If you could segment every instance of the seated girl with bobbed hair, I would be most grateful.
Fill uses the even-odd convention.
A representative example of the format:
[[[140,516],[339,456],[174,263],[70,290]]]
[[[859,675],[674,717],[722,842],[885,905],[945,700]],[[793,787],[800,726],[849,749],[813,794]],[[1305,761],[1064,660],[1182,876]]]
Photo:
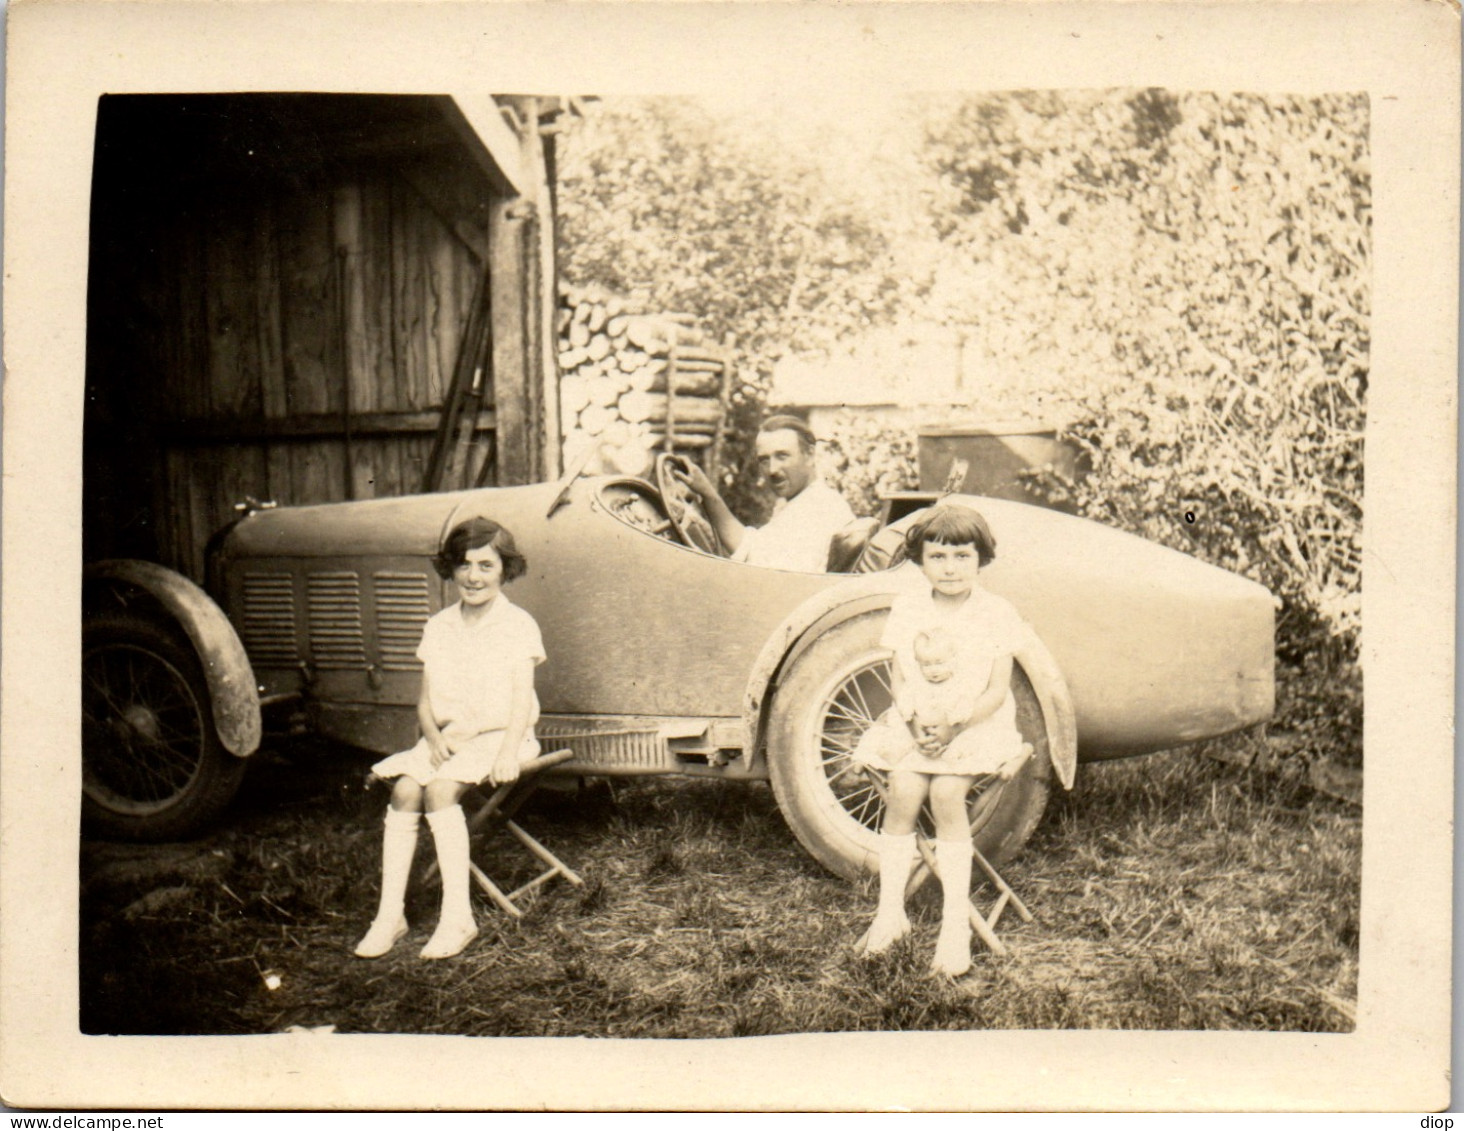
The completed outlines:
[[[465,949],[478,933],[469,897],[469,836],[460,800],[469,788],[486,780],[498,785],[518,779],[520,764],[536,757],[540,748],[532,730],[540,715],[532,669],[546,658],[538,626],[530,614],[510,602],[502,586],[525,573],[527,564],[509,531],[489,518],[473,517],[455,525],[433,562],[440,576],[453,582],[460,598],[427,620],[417,654],[424,667],[417,711],[421,737],[411,749],[386,758],[371,767],[379,778],[395,779],[385,820],[380,903],[373,923],[354,951],[359,958],[382,957],[406,934],[405,897],[423,809],[435,841],[442,882],[442,903],[438,926],[420,954],[427,959],[450,958]]]
[[[996,541],[983,516],[966,505],[941,502],[908,530],[905,544],[909,559],[921,569],[926,583],[895,598],[880,644],[893,652],[894,707],[865,732],[853,754],[856,761],[888,772],[889,799],[879,837],[879,894],[875,920],[859,945],[865,953],[879,954],[911,930],[905,907],[905,890],[916,852],[915,829],[921,806],[929,800],[937,838],[935,851],[943,893],[942,923],[931,968],[938,973],[958,977],[970,968],[969,894],[974,846],[966,807],[967,794],[978,776],[1012,777],[1031,753],[1017,726],[1015,701],[1010,690],[1015,656],[1028,630],[1011,603],[981,587],[977,576],[995,557]]]

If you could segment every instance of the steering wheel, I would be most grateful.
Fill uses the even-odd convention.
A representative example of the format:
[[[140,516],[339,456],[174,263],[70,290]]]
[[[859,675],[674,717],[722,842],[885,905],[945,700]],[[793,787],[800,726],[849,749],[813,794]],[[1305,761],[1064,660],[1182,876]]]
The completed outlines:
[[[713,525],[704,512],[700,498],[689,486],[690,465],[685,457],[670,453],[657,455],[654,466],[656,482],[674,529],[684,544],[712,555],[726,556],[726,552]]]

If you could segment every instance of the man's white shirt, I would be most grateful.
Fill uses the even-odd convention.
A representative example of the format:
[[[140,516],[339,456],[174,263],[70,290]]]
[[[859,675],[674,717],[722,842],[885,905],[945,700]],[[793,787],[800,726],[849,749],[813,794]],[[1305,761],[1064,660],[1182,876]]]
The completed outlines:
[[[748,528],[732,560],[778,569],[818,573],[825,572],[831,539],[856,517],[843,496],[820,479],[814,479],[797,495],[786,501],[781,500],[767,524],[760,528]]]

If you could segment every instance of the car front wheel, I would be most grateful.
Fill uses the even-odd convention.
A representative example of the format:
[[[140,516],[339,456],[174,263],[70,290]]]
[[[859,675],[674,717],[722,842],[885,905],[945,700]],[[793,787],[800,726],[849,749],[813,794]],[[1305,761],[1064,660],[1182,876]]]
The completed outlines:
[[[88,833],[107,838],[148,841],[180,839],[201,831],[222,812],[234,795],[245,771],[245,761],[226,752],[215,731],[208,685],[197,657],[183,639],[150,619],[125,613],[109,613],[89,621],[82,636],[83,824]]]
[[[798,840],[820,862],[835,873],[850,879],[876,868],[878,831],[884,805],[873,787],[851,758],[859,737],[892,702],[889,652],[878,645],[889,610],[877,609],[857,615],[830,628],[792,661],[775,691],[767,732],[770,779],[780,808]],[[1027,673],[1017,664],[1012,675],[1018,726],[1035,754],[1011,780],[974,793],[970,806],[976,846],[995,864],[1015,857],[1034,831],[1047,804],[1053,776],[1048,731],[1037,695]],[[929,832],[928,810],[921,819]]]

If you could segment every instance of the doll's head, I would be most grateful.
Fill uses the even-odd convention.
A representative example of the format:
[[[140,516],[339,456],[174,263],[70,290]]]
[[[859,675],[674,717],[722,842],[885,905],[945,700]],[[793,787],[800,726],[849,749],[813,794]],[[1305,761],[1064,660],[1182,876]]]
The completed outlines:
[[[913,643],[914,655],[923,677],[928,683],[937,684],[949,681],[954,673],[955,647],[948,635],[934,632],[921,632],[916,635]]]

